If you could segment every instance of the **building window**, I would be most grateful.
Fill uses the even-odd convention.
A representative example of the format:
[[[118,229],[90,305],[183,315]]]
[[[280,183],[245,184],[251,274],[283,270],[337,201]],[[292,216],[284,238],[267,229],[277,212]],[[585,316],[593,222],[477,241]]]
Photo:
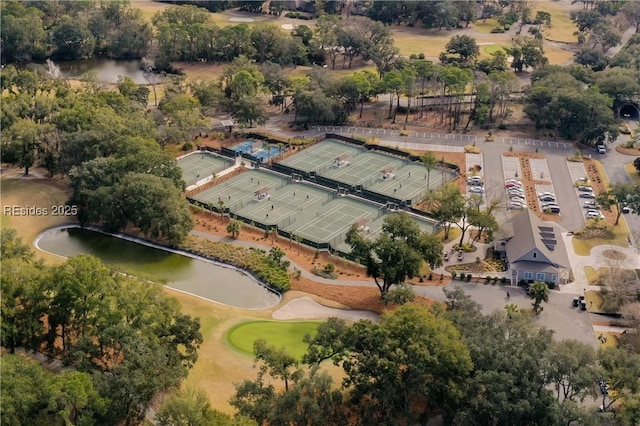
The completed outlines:
[[[533,279],[533,273],[531,272],[524,272],[524,279]]]
[[[540,272],[536,273],[536,280],[540,281],[544,281],[545,279],[545,273],[541,273]]]
[[[534,259],[537,258],[537,253],[535,252],[533,252],[533,257]]]
[[[558,278],[558,274],[551,274],[551,281],[553,282],[557,282]]]

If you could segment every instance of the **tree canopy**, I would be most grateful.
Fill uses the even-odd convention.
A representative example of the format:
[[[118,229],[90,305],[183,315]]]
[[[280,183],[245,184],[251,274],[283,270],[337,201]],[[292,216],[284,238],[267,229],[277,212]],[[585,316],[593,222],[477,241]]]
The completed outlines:
[[[403,283],[407,277],[411,278],[418,274],[423,261],[427,262],[432,268],[442,264],[442,243],[435,237],[427,232],[421,231],[418,225],[405,213],[400,213],[385,218],[381,234],[374,240],[368,240],[355,224],[347,233],[346,242],[352,247],[352,256],[366,267],[367,275],[373,278],[383,298],[392,286]]]
[[[180,313],[178,302],[165,296],[157,285],[113,273],[96,258],[84,255],[71,258],[57,266],[47,267],[33,260],[13,232],[3,233],[2,251],[2,344],[11,353],[21,347],[27,350],[41,350],[74,370],[51,379],[30,364],[13,363],[3,358],[3,423],[9,418],[33,418],[53,414],[76,424],[115,424],[125,421],[133,424],[141,420],[154,396],[177,386],[197,359],[197,350],[202,341],[199,320]],[[33,385],[20,384],[14,399],[4,399],[5,392],[12,387],[8,372],[5,380],[5,367],[23,370],[16,375],[34,377]],[[29,405],[23,404],[30,398]]]

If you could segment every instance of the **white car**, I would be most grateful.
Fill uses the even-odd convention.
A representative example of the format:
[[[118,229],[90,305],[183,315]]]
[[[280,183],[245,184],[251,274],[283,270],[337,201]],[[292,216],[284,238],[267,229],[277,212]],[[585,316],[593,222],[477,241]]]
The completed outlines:
[[[555,194],[551,192],[543,192],[538,194],[539,198],[541,198],[547,196],[554,197],[555,199]]]
[[[484,193],[484,188],[480,186],[472,186],[468,187],[468,192],[471,193],[480,194]]]
[[[591,200],[589,201],[585,201],[583,207],[587,209],[593,209],[599,207],[597,203],[595,201]]]
[[[602,213],[595,211],[592,210],[587,212],[586,217],[588,219],[604,219],[604,215]]]
[[[527,204],[518,202],[512,201],[508,204],[508,206],[510,209],[519,210],[525,209],[527,208]]]
[[[468,178],[467,179],[467,183],[470,184],[483,185],[483,183],[484,183],[482,178],[478,176],[473,176]]]
[[[522,183],[518,182],[509,182],[505,184],[505,188],[523,188],[523,187]]]

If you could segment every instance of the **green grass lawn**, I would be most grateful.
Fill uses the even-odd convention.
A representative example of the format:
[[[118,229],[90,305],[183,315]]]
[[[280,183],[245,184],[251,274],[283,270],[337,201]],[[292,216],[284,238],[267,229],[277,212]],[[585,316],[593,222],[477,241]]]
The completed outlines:
[[[602,313],[601,308],[603,303],[603,299],[599,292],[593,291],[586,291],[585,294],[585,304],[586,302],[588,312],[593,313]]]
[[[504,53],[504,47],[500,45],[495,44],[493,45],[485,45],[481,47],[481,51],[488,56],[497,52],[498,51],[503,51]]]
[[[227,334],[227,341],[236,349],[250,355],[253,355],[253,344],[256,339],[265,339],[269,344],[279,348],[284,347],[287,353],[300,360],[308,348],[302,340],[305,334],[314,334],[319,326],[320,322],[287,322],[265,321],[251,321],[239,324],[231,328]]]
[[[534,2],[532,16],[535,16],[536,12],[541,11],[545,11],[551,14],[551,28],[543,28],[544,36],[549,40],[568,43],[573,43],[577,42],[577,38],[573,34],[577,29],[575,24],[571,21],[570,12],[564,3],[557,3],[550,1],[541,1],[537,2]]]
[[[484,20],[479,20],[471,24],[475,29],[476,31],[485,33],[489,34],[492,29],[498,27],[499,25],[497,19],[493,18],[488,19]]]
[[[614,239],[596,238],[585,240],[580,240],[576,238],[572,238],[572,244],[575,253],[582,256],[588,256],[592,248],[596,246],[608,244],[628,248],[628,243],[627,239],[629,232],[626,222],[623,216],[621,216],[619,224],[616,226],[610,226],[614,234]]]
[[[590,266],[585,266],[584,268],[587,280],[587,282],[591,285],[596,285],[599,279],[599,272],[594,268]]]

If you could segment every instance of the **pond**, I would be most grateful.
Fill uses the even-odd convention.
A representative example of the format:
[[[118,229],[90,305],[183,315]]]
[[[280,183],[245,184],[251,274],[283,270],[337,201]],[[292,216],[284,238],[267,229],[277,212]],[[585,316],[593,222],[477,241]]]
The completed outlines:
[[[119,60],[104,58],[93,58],[89,59],[59,62],[52,62],[49,59],[45,65],[49,73],[54,77],[60,77],[70,79],[78,79],[85,73],[93,71],[97,73],[97,77],[100,82],[108,84],[114,84],[118,82],[118,77],[122,75],[130,77],[138,84],[146,84],[147,82],[141,69],[141,60]]]
[[[44,251],[65,257],[69,257],[81,254],[89,254],[99,258],[113,269],[166,285],[167,287],[195,295],[205,299],[240,308],[253,309],[265,309],[276,305],[280,300],[280,296],[264,287],[250,276],[231,267],[227,267],[208,260],[174,252],[115,236],[76,227],[65,227],[47,230],[39,236],[35,243],[36,247]]]

